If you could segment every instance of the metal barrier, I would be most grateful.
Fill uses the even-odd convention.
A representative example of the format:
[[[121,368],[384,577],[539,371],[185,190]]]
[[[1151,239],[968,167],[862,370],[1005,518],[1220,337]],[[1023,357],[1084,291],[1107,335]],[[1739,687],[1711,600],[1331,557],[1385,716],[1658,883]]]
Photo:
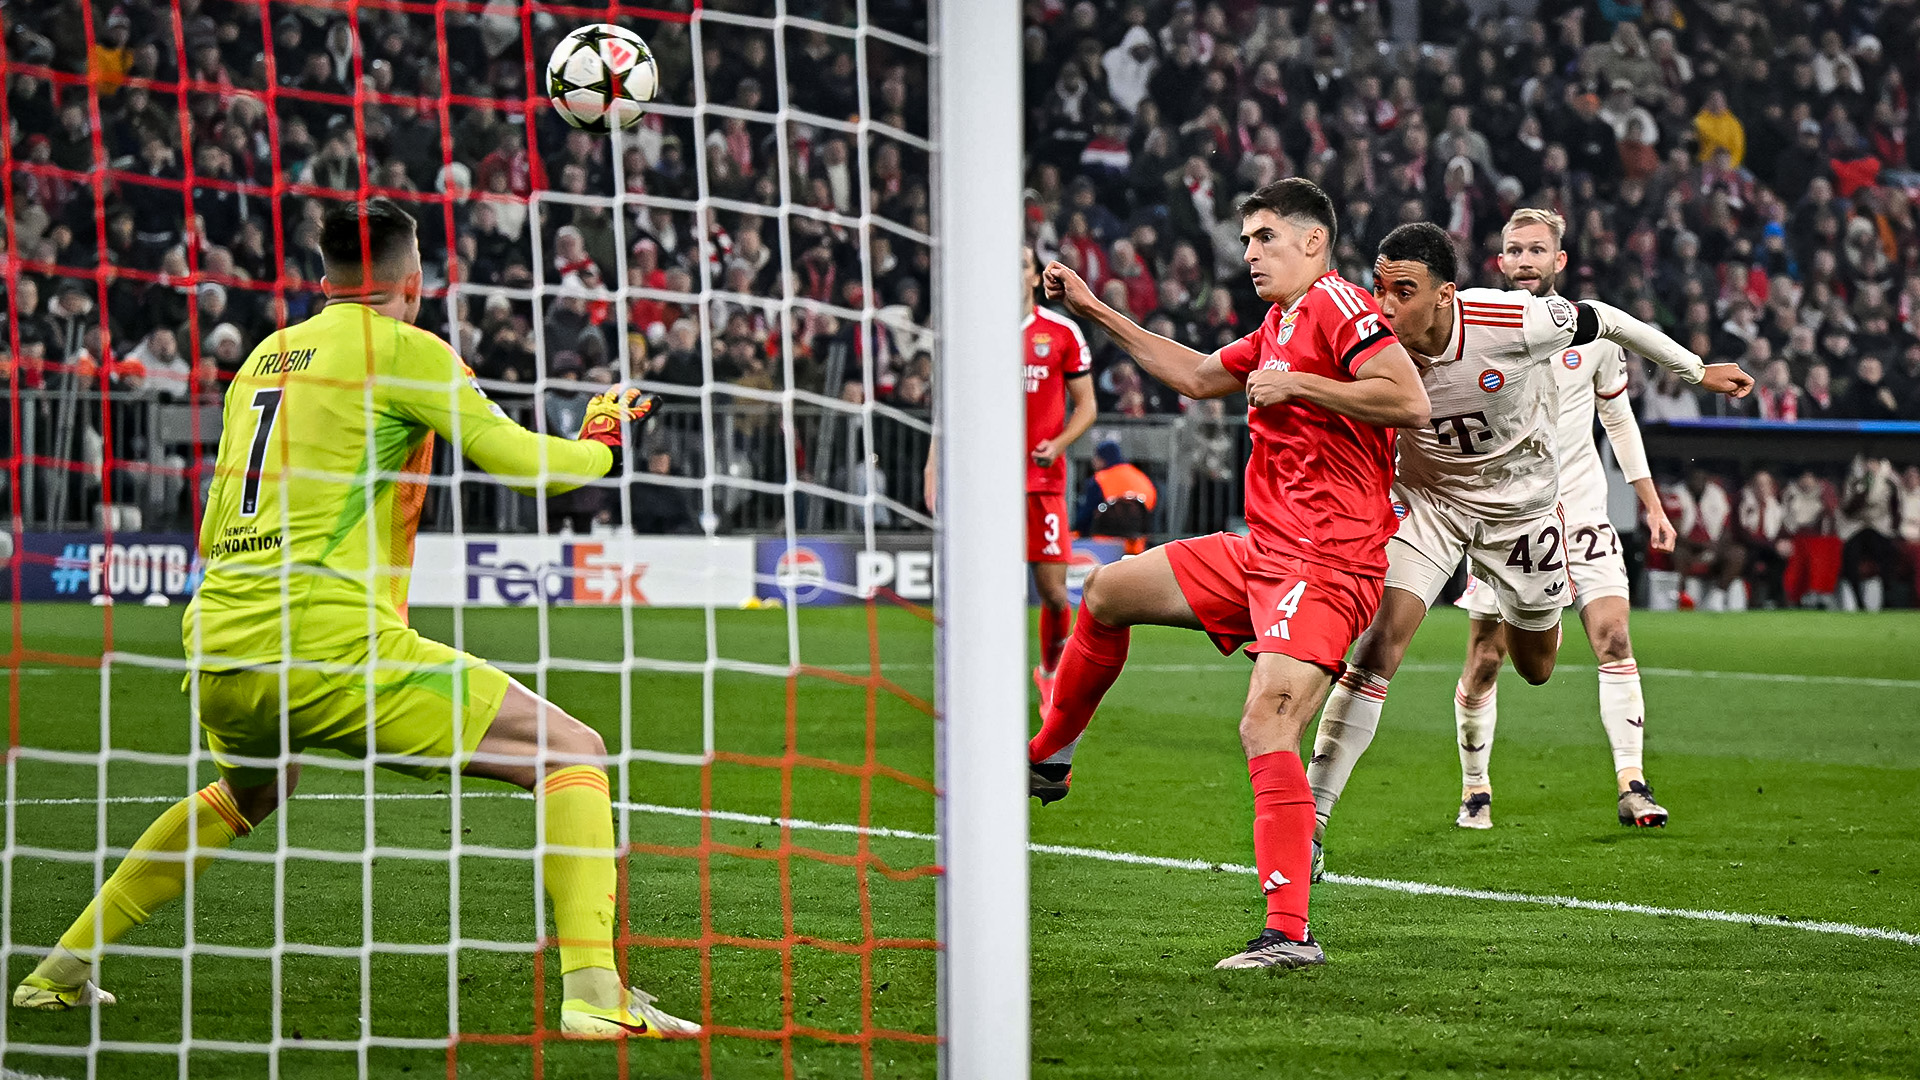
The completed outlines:
[[[597,521],[619,523],[628,508],[636,531],[704,533],[709,522],[718,534],[777,533],[786,528],[790,478],[796,532],[865,532],[866,462],[873,465],[875,494],[924,513],[923,472],[929,436],[887,411],[862,412],[744,397],[721,385],[708,408],[682,401],[662,407],[646,427],[638,457],[628,468],[626,504],[616,485],[597,485],[545,500],[546,529],[586,531]],[[11,427],[18,417],[22,530],[44,532],[114,529],[192,532],[196,502],[203,502],[221,429],[221,407],[211,399],[192,404],[146,392],[102,394],[95,387],[19,391],[17,405],[0,406],[0,446],[13,447]],[[1152,541],[1244,528],[1243,476],[1249,449],[1244,411],[1210,401],[1193,403],[1186,414],[1137,418],[1104,416],[1068,456],[1070,510],[1090,471],[1093,446],[1110,438],[1157,486],[1161,496],[1151,524]],[[1645,428],[1655,463],[1670,467],[1689,461],[1831,464],[1865,450],[1920,464],[1920,435],[1913,430],[1865,431],[1855,424],[1740,424],[1714,421]],[[424,531],[531,532],[541,529],[541,501],[512,492],[473,470],[455,485],[451,448],[440,443],[421,526]],[[510,417],[530,428],[572,431],[587,394],[549,389],[543,398],[511,384],[489,384],[492,395]],[[916,531],[921,525],[885,505],[875,505],[873,526],[880,531]],[[0,494],[12,477],[0,471]]]

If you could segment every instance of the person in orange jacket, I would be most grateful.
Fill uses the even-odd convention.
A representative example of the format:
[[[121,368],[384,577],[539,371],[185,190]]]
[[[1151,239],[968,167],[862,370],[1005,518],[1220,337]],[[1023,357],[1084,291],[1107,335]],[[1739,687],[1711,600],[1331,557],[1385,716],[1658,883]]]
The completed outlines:
[[[1096,470],[1085,483],[1074,517],[1074,533],[1083,537],[1122,540],[1129,555],[1145,551],[1146,539],[1152,528],[1152,516],[1157,503],[1157,487],[1142,470],[1126,461],[1118,443],[1110,439],[1100,442],[1094,450]]]

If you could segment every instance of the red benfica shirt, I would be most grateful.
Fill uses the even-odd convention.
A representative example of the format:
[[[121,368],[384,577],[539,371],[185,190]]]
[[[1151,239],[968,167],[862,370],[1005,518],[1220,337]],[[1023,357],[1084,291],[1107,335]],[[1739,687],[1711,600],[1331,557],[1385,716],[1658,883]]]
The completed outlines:
[[[1026,402],[1027,450],[1029,454],[1042,442],[1058,437],[1067,425],[1067,379],[1086,376],[1091,370],[1090,351],[1077,323],[1037,306],[1023,323]],[[1029,455],[1027,487],[1029,493],[1061,493],[1065,491],[1067,471],[1064,456],[1045,469],[1033,463]]]
[[[1245,516],[1256,557],[1249,567],[1261,570],[1259,555],[1300,559],[1362,575],[1382,577],[1386,569],[1385,542],[1398,528],[1389,493],[1394,478],[1394,432],[1343,417],[1312,403],[1297,399],[1248,412],[1252,449],[1246,472]],[[1396,340],[1371,295],[1331,272],[1320,277],[1299,300],[1284,310],[1276,303],[1257,330],[1219,351],[1224,366],[1244,383],[1254,370],[1292,370],[1350,383],[1362,365]]]

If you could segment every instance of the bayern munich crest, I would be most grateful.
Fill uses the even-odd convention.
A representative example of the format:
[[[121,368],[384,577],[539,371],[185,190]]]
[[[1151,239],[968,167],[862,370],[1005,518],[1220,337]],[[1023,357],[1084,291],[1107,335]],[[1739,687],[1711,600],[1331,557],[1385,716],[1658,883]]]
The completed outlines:
[[[1567,350],[1563,355],[1561,359],[1564,366],[1570,370],[1574,370],[1578,369],[1581,363],[1581,355],[1575,350]]]
[[[1479,384],[1484,391],[1491,393],[1498,391],[1504,384],[1504,377],[1498,370],[1488,369],[1483,371],[1479,377]]]
[[[1409,510],[1405,504],[1396,500],[1391,505],[1392,511],[1397,520],[1403,520],[1407,517]]]

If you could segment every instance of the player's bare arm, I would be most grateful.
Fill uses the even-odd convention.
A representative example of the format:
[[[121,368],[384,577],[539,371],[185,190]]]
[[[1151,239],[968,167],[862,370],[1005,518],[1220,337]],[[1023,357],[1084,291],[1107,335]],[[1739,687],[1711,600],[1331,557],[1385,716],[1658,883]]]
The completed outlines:
[[[1242,384],[1222,364],[1217,354],[1204,354],[1165,337],[1151,333],[1097,298],[1079,275],[1056,260],[1047,267],[1042,278],[1047,299],[1065,304],[1073,314],[1091,320],[1103,328],[1146,372],[1185,397],[1199,399],[1224,397],[1242,390]]]
[[[1632,486],[1645,514],[1649,532],[1649,545],[1655,551],[1672,552],[1676,545],[1677,533],[1666,514],[1654,482],[1649,478],[1643,478],[1633,482]]]
[[[1070,446],[1091,429],[1099,411],[1090,374],[1068,375],[1066,385],[1072,408],[1065,427],[1059,436],[1043,442],[1032,450],[1033,461],[1042,467],[1049,467],[1063,455]]]
[[[1356,369],[1354,382],[1344,382],[1308,373],[1267,370],[1256,371],[1249,377],[1246,388],[1250,405],[1263,407],[1298,398],[1363,423],[1398,428],[1426,426],[1430,418],[1430,403],[1416,366],[1404,348],[1396,342],[1386,346]]]
[[[1609,442],[1642,507],[1649,528],[1649,543],[1653,550],[1671,553],[1678,537],[1664,510],[1657,488],[1651,478],[1644,444],[1629,401],[1625,395],[1626,384],[1622,382],[1616,391],[1596,395],[1595,411],[1606,433]]]
[[[924,502],[929,513],[936,513],[939,443],[937,436],[930,441],[927,458],[923,470],[923,482]]]

